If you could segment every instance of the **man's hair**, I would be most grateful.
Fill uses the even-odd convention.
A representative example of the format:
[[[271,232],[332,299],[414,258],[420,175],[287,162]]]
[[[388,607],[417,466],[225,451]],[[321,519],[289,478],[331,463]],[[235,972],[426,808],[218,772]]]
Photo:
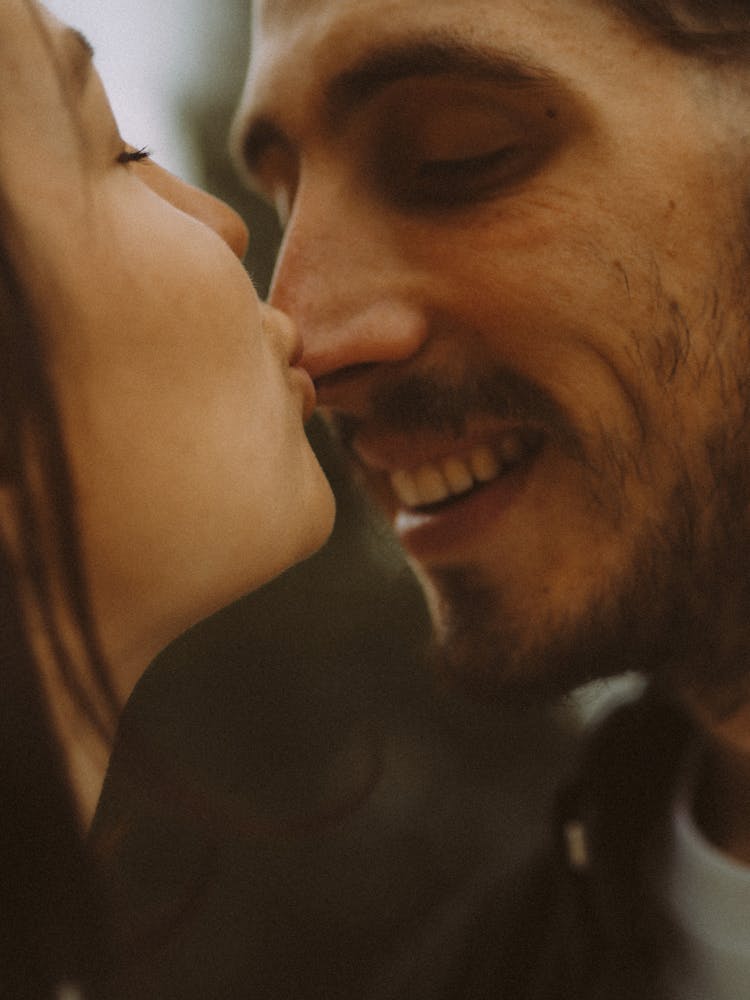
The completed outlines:
[[[705,58],[716,60],[750,56],[750,0],[608,0],[612,5],[640,24],[654,36],[671,47]]]

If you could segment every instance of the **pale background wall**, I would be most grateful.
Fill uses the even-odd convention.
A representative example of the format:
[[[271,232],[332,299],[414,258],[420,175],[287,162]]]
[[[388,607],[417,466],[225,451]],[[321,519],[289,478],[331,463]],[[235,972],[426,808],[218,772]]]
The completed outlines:
[[[214,65],[206,53],[218,53],[228,44],[235,48],[237,40],[229,28],[231,5],[207,3],[203,0],[47,0],[47,5],[58,17],[83,31],[96,49],[96,65],[103,79],[124,138],[135,145],[151,148],[161,164],[190,180],[201,181],[202,172],[192,137],[186,129],[180,112],[190,95],[203,90],[209,82],[206,77]],[[213,75],[210,83],[214,93],[227,86],[222,75]]]

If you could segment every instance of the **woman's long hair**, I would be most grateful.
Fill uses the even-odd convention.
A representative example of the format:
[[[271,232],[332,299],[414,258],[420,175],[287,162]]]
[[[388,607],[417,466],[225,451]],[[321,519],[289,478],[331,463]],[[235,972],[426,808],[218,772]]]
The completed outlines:
[[[50,716],[39,663],[30,638],[28,607],[32,607],[50,648],[48,657],[81,713],[82,723],[92,724],[104,738],[113,735],[116,702],[96,640],[82,567],[72,487],[57,408],[45,362],[45,340],[31,305],[32,297],[19,279],[17,240],[11,254],[9,232],[17,233],[18,208],[0,188],[0,484],[10,529],[0,533],[0,876],[0,997],[20,1000],[56,997],[64,984],[78,985],[87,996],[103,953],[101,908],[83,843],[64,758]],[[68,628],[60,628],[61,597]]]

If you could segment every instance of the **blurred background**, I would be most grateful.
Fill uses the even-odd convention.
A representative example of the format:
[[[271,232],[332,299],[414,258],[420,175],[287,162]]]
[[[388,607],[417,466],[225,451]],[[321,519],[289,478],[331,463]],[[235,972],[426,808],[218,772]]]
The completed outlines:
[[[313,419],[308,432],[337,493],[339,514],[332,539],[319,555],[195,629],[163,653],[148,671],[127,708],[98,820],[97,837],[109,845],[108,861],[121,897],[123,920],[141,927],[187,877],[200,853],[184,843],[186,822],[205,825],[194,838],[211,838],[225,868],[205,910],[179,922],[173,942],[127,974],[126,996],[223,998],[252,995],[274,1000],[358,998],[414,1000],[436,996],[484,892],[500,883],[543,837],[555,786],[573,760],[576,742],[566,709],[523,713],[471,704],[441,690],[428,667],[428,625],[420,593],[394,542],[352,485],[322,426]],[[249,270],[261,295],[266,293],[280,236],[273,211],[239,185],[227,154],[228,128],[243,85],[250,34],[248,0],[47,0],[51,10],[89,36],[125,140],[151,149],[159,163],[227,200],[250,222]],[[166,818],[142,792],[157,773],[189,787],[201,818]]]

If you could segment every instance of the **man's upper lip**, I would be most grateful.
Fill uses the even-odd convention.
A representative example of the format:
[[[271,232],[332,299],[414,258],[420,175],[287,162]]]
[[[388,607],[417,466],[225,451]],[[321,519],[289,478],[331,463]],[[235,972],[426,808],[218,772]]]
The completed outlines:
[[[525,435],[532,433],[541,434],[540,428],[512,421],[494,421],[468,429],[466,433],[457,438],[449,434],[422,430],[412,432],[382,433],[369,433],[362,431],[355,434],[350,446],[361,463],[372,470],[390,473],[403,469],[413,469],[426,464],[438,463],[452,456],[468,454],[474,448],[481,445],[492,445],[509,432],[519,431]]]

